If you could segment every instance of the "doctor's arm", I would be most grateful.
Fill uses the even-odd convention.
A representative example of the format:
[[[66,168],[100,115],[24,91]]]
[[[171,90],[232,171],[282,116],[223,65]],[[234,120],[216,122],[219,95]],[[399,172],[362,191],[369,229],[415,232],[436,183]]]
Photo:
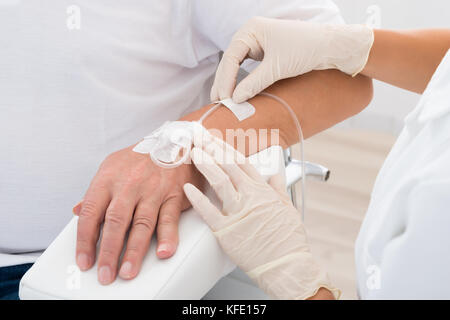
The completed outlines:
[[[242,102],[254,96],[278,80],[288,78],[307,73],[314,70],[336,69],[352,76],[360,74],[415,92],[422,93],[436,68],[450,46],[450,29],[438,29],[407,31],[373,30],[363,25],[327,25],[295,20],[283,20],[257,17],[252,19],[235,34],[220,63],[211,93],[211,99],[223,99],[231,96],[235,102]],[[247,57],[261,61],[260,65],[236,86],[236,76],[240,65]]]
[[[401,88],[419,93],[423,92],[436,69],[445,54],[450,48],[450,29],[432,29],[428,30],[395,31],[389,30],[374,30],[374,42],[366,65],[361,73],[369,77],[380,80]]]

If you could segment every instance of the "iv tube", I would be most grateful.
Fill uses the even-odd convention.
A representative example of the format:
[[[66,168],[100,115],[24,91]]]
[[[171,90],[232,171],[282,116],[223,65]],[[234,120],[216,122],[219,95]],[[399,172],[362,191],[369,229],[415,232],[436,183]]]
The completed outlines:
[[[305,183],[306,185],[305,176],[304,153],[304,147],[303,145],[304,141],[303,134],[300,123],[295,113],[288,103],[279,97],[275,95],[266,92],[262,92],[258,95],[266,96],[275,100],[281,104],[289,113],[293,119],[295,123],[299,139],[300,147],[300,156],[302,175],[302,190],[301,194],[302,206],[302,218],[304,221],[305,213]],[[154,162],[162,167],[169,168],[173,168],[179,166],[187,160],[189,156],[189,150],[186,149],[182,158],[177,161],[178,162],[170,163],[163,162],[156,158],[150,153],[150,157]],[[215,105],[205,113],[201,117],[200,119],[196,121],[200,124],[214,111],[222,104],[217,101]]]

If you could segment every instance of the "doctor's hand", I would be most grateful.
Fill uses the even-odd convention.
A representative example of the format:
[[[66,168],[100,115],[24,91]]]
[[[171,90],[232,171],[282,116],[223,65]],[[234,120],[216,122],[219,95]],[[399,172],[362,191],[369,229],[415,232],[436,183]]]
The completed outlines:
[[[192,160],[197,168],[204,176],[215,191],[222,203],[222,207],[218,208],[199,190],[191,184],[184,184],[184,190],[189,200],[211,229],[223,249],[236,264],[243,270],[270,296],[280,299],[305,299],[315,296],[321,287],[337,292],[330,284],[326,275],[316,263],[310,252],[300,214],[293,206],[286,192],[284,179],[275,175],[268,184],[244,157],[230,146],[215,137],[209,136],[199,144],[197,139],[196,146],[191,152]]]
[[[228,48],[225,52],[219,65],[211,92],[211,100],[214,101],[232,97],[235,103],[243,102],[254,96],[278,80],[297,76],[314,70],[337,69],[354,76],[363,69],[367,61],[373,41],[373,33],[371,29],[362,25],[329,25],[319,24],[297,20],[286,20],[256,17],[250,20],[234,35]],[[236,79],[240,65],[247,57],[261,62],[251,73],[236,86]]]
[[[101,235],[101,240],[98,255],[98,279],[101,284],[108,284],[114,281],[119,270],[119,276],[124,279],[132,279],[138,274],[143,260],[148,250],[153,232],[157,232],[157,257],[162,258],[167,258],[173,255],[178,244],[178,223],[180,212],[190,206],[189,202],[185,197],[182,187],[188,181],[198,186],[202,184],[203,179],[193,165],[184,165],[171,169],[160,168],[152,162],[149,156],[132,151],[133,146],[109,155],[102,163],[83,200],[74,209],[74,213],[79,215],[77,237],[76,260],[81,270],[86,270],[92,267],[95,261],[97,241]],[[125,244],[126,248],[121,264],[119,262],[120,255]],[[128,240],[124,243],[129,230]]]

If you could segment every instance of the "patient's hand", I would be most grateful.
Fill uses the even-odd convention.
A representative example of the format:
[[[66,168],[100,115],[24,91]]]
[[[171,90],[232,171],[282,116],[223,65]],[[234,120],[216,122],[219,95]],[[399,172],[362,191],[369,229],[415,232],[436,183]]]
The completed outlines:
[[[81,203],[74,208],[74,213],[79,215],[77,238],[76,261],[81,270],[86,270],[92,267],[95,261],[96,251],[96,244],[100,234],[101,223],[104,222],[98,259],[98,279],[101,284],[109,284],[115,280],[120,264],[119,277],[126,279],[132,279],[138,274],[144,257],[147,253],[153,232],[157,231],[157,257],[162,258],[167,258],[173,255],[178,244],[178,224],[180,212],[191,205],[185,197],[182,187],[187,181],[200,186],[203,180],[193,165],[185,165],[172,169],[161,168],[153,163],[148,155],[140,154],[132,151],[132,146],[109,155],[102,163],[87,192]],[[130,230],[125,253],[119,265],[119,258],[124,244],[126,233]]]

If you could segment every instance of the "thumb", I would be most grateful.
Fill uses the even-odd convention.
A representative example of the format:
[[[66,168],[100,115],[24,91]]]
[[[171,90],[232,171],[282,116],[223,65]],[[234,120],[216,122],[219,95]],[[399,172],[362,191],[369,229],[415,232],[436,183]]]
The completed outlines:
[[[245,78],[239,83],[233,93],[232,99],[236,103],[241,103],[246,101],[262,91],[278,80],[274,76],[270,64],[264,61],[263,61]]]
[[[211,202],[204,194],[193,185],[189,183],[185,183],[183,187],[186,196],[192,205],[195,210],[202,218],[214,232],[220,230],[225,223],[225,218],[222,214]]]

